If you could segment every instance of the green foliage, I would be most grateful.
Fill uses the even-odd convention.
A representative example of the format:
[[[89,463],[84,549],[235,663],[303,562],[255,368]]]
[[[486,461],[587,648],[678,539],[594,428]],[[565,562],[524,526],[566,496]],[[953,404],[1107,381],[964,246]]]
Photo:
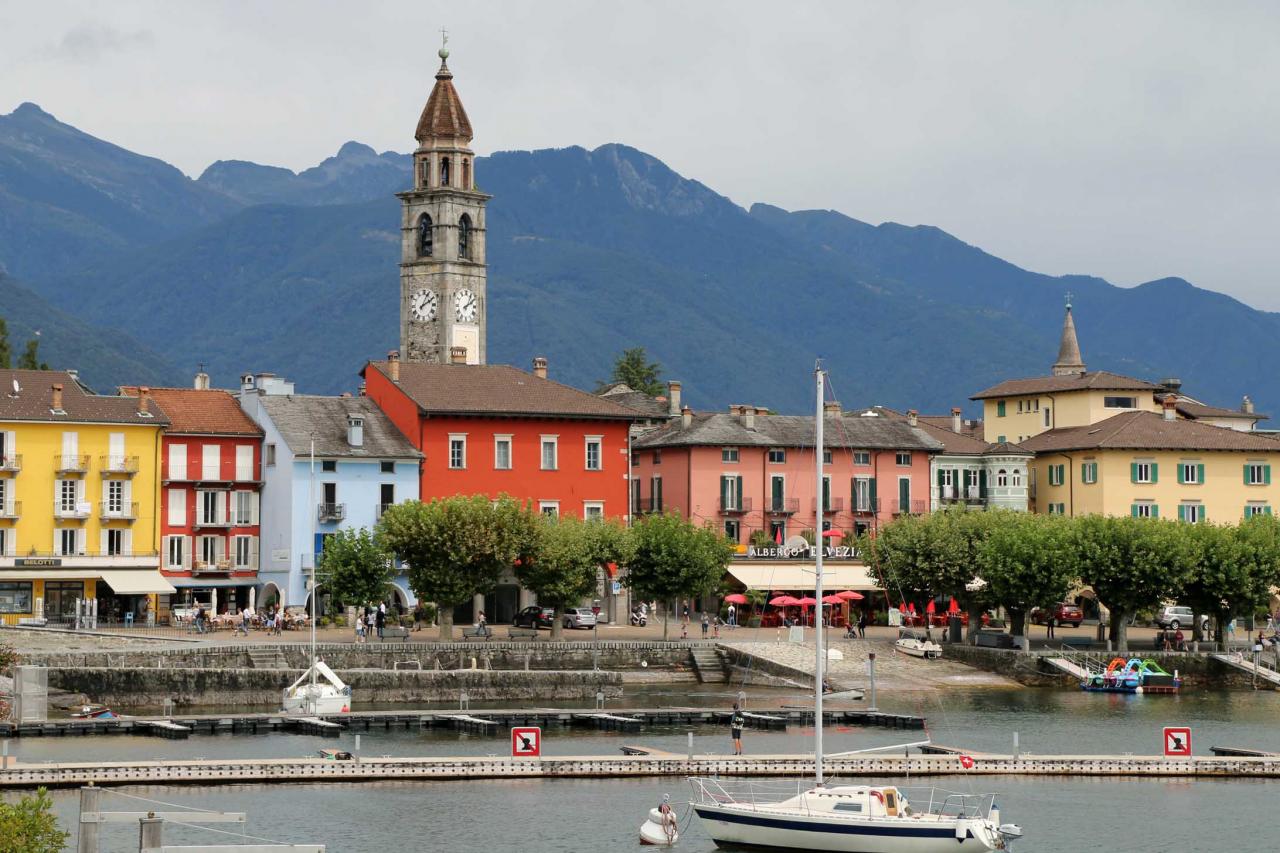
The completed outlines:
[[[34,796],[25,795],[15,803],[0,802],[0,853],[61,853],[70,834],[59,829],[56,816],[52,813],[52,802],[45,788],[39,788]]]
[[[17,363],[18,369],[39,370],[48,370],[48,365],[40,361],[38,354],[39,338],[35,337],[28,341],[24,350]]]
[[[1007,609],[1012,617],[1014,635],[1023,635],[1026,615],[1035,606],[1049,606],[1063,599],[1079,571],[1070,531],[1071,523],[1062,517],[1007,513],[992,529],[981,545],[978,554],[980,576],[986,583],[984,590],[990,600]]]
[[[621,382],[636,390],[652,396],[664,394],[664,388],[661,378],[662,369],[659,363],[649,361],[644,347],[634,347],[625,350],[616,357],[611,374],[611,382],[616,383]]]
[[[675,598],[700,596],[715,589],[735,552],[734,544],[709,528],[699,528],[671,513],[642,516],[632,528],[632,550],[627,565],[626,583],[641,600],[657,599],[670,600]],[[664,621],[664,639],[669,628]]]
[[[493,502],[483,494],[434,500],[428,503],[407,502],[388,507],[379,524],[379,534],[384,547],[407,562],[409,583],[416,595],[439,606],[441,639],[447,640],[452,638],[452,609],[476,595],[492,591],[503,571],[512,568],[517,560],[531,553],[537,544],[539,518],[523,504],[505,495]]]
[[[527,551],[516,568],[516,576],[522,584],[535,592],[541,604],[555,608],[557,618],[552,622],[552,636],[558,637],[562,627],[560,616],[565,606],[578,603],[596,590],[599,573],[607,563],[625,562],[629,554],[630,531],[613,521],[586,521],[573,517],[554,518],[547,516],[536,516],[536,536],[532,548]]]
[[[1236,526],[1205,524],[1188,525],[1185,530],[1193,549],[1193,568],[1181,598],[1197,613],[1214,614],[1221,643],[1226,643],[1225,626],[1235,615],[1250,617],[1267,606],[1271,589],[1280,583],[1280,521],[1270,516],[1255,516]],[[1201,639],[1198,621],[1193,627],[1194,637]]]
[[[391,557],[374,532],[367,528],[339,530],[334,536],[327,538],[320,565],[321,577],[328,586],[330,595],[340,604],[360,606],[384,600],[395,572]]]
[[[9,369],[12,365],[12,353],[11,346],[8,339],[8,332],[7,323],[3,317],[0,317],[0,369]]]

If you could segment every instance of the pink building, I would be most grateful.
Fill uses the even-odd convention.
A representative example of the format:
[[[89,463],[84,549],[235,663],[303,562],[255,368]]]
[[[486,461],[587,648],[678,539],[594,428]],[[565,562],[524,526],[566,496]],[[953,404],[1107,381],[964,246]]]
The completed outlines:
[[[731,406],[729,413],[694,413],[687,409],[663,426],[640,435],[633,442],[631,501],[633,513],[674,511],[698,523],[710,523],[736,542],[747,544],[755,531],[764,531],[771,540],[785,539],[817,527],[818,495],[814,485],[813,418],[759,413],[753,406]],[[930,456],[942,451],[942,445],[911,422],[842,414],[834,403],[829,406],[825,429],[823,507],[826,512],[823,528],[855,533],[875,529],[900,514],[927,512],[930,494]]]

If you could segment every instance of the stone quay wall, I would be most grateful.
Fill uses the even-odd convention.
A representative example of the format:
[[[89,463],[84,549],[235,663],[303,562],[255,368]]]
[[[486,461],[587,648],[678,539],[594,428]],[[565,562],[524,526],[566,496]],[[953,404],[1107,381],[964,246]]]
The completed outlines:
[[[1045,658],[1064,657],[1078,663],[1080,658],[1076,655],[1059,651],[1042,651],[1028,652],[953,644],[943,646],[945,656],[975,667],[1006,676],[1028,686],[1061,686],[1077,684],[1076,679],[1049,665]],[[1250,689],[1252,685],[1250,674],[1215,660],[1204,654],[1132,650],[1126,653],[1097,651],[1090,653],[1091,660],[1103,664],[1116,657],[1150,659],[1169,672],[1177,672],[1186,686],[1234,689]]]

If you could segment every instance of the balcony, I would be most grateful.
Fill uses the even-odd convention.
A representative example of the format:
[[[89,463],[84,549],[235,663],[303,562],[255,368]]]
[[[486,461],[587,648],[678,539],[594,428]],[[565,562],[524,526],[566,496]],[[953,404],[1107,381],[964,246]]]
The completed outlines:
[[[193,528],[228,528],[234,525],[232,521],[229,517],[222,515],[209,516],[201,514],[193,522]]]
[[[799,498],[772,498],[769,502],[767,509],[768,513],[774,515],[792,515],[798,513],[799,509]]]
[[[20,501],[10,501],[6,503],[0,503],[0,520],[15,520],[20,518],[22,505]]]
[[[228,558],[220,558],[213,561],[199,560],[194,561],[192,568],[193,574],[203,574],[226,573],[230,572],[232,568],[231,560]]]
[[[104,456],[99,458],[100,473],[102,476],[119,475],[132,477],[138,473],[139,457],[135,456]]]
[[[826,504],[823,508],[824,514],[830,515],[844,512],[844,502],[842,497],[838,497],[832,496],[827,499]],[[811,501],[811,508],[816,514],[818,507],[818,502],[816,498]]]
[[[659,499],[651,498],[641,500],[640,512],[651,514],[661,514],[663,511],[663,502]]]
[[[60,454],[55,456],[55,471],[60,474],[77,473],[83,474],[88,471],[90,459],[89,455],[68,455]]]
[[[320,522],[339,522],[345,519],[345,504],[341,503],[320,503],[317,508],[317,520]]]
[[[111,521],[120,520],[133,521],[138,517],[138,502],[120,502],[104,501],[99,503],[99,520],[104,521]]]
[[[923,514],[926,510],[927,501],[923,500],[914,500],[902,501],[896,500],[892,502],[892,512],[894,515],[915,514]]]
[[[19,454],[9,454],[0,457],[0,472],[15,473],[20,472],[22,468],[22,456]]]
[[[878,498],[872,498],[862,497],[853,501],[851,511],[854,516],[865,516],[874,515],[879,512],[880,504]]]
[[[384,504],[380,503],[375,505],[375,518],[380,520],[384,514],[390,507],[394,506],[394,504]]]
[[[53,513],[56,519],[63,519],[82,520],[88,518],[91,512],[91,504],[88,502],[77,502],[73,503],[60,501],[55,501]]]
[[[750,512],[752,509],[752,502],[750,498],[739,497],[730,499],[720,498],[718,502],[718,510],[721,515],[736,515]]]
[[[985,501],[985,496],[980,486],[972,485],[961,487],[950,485],[942,485],[940,489],[940,500],[945,503],[960,503],[979,504]]]

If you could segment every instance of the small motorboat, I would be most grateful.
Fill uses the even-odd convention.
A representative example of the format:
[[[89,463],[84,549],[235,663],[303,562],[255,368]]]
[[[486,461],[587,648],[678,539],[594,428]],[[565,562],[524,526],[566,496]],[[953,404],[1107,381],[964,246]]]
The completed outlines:
[[[663,801],[660,806],[650,809],[647,820],[641,826],[639,832],[641,844],[655,846],[670,847],[675,845],[679,838],[677,818],[669,803],[669,795],[664,795]]]
[[[915,657],[929,659],[937,659],[942,657],[942,649],[940,645],[914,631],[901,631],[899,638],[895,644],[896,650]]]
[[[285,713],[296,714],[325,715],[350,712],[352,690],[321,660],[315,659],[311,667],[306,671],[284,692],[282,705]]]
[[[97,704],[83,705],[80,710],[70,713],[71,719],[115,719],[119,716],[110,708],[104,705]]]
[[[354,761],[353,755],[348,751],[328,748],[318,750],[319,757],[328,761]]]

